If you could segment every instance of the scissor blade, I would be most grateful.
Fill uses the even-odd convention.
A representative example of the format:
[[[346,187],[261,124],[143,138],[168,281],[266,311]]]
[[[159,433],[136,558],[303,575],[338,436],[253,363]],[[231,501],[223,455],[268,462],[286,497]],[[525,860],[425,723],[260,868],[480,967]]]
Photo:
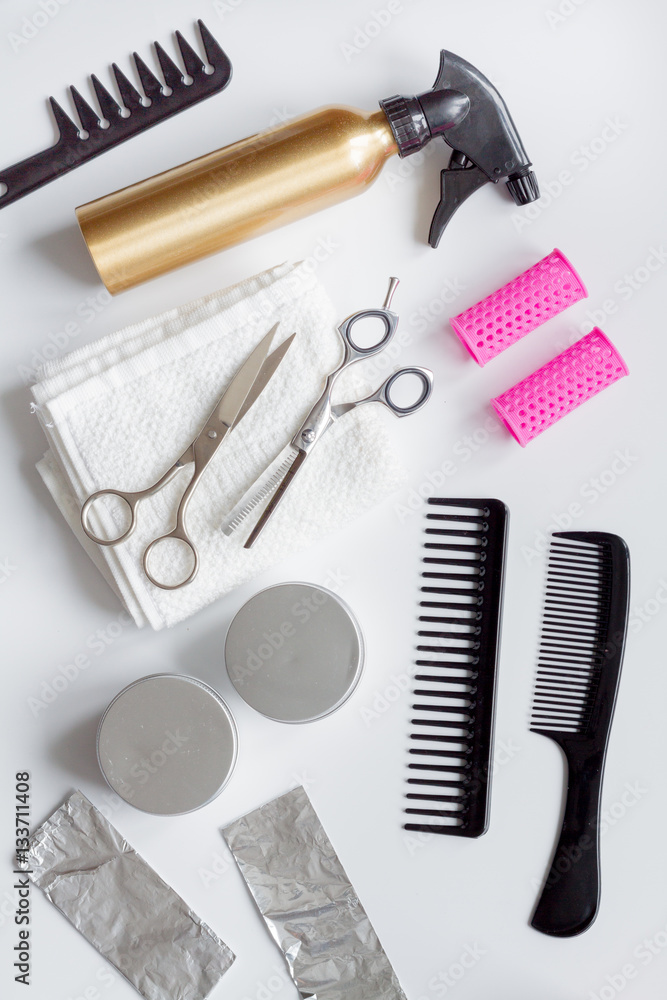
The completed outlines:
[[[227,388],[220,401],[217,411],[217,419],[228,428],[232,427],[244,405],[245,401],[257,378],[266,360],[278,324],[275,324],[255,348],[238,371]]]
[[[307,452],[295,449],[297,453],[282,481],[277,489],[273,494],[270,501],[250,535],[245,543],[244,548],[251,548],[284,497],[293,479],[308,456]]]
[[[296,335],[296,332],[289,337],[266,358],[239,412],[234,421],[232,426],[236,427],[266,387],[279,366],[290,347]],[[279,324],[275,324],[274,331]]]
[[[289,443],[246,491],[234,507],[230,510],[221,526],[222,532],[228,536],[232,535],[242,524],[247,516],[260,504],[270,496],[281,483],[298,454],[298,450]]]

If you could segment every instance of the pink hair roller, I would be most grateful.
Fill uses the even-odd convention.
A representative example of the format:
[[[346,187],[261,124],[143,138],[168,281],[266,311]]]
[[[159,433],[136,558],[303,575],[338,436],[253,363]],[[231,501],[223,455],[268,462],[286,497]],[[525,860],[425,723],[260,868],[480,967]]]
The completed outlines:
[[[499,416],[522,447],[539,434],[585,401],[628,373],[628,368],[614,346],[600,329],[596,328],[547,364],[493,400],[492,404]]]
[[[450,320],[451,325],[471,355],[481,366],[540,325],[581,299],[587,297],[587,291],[579,276],[565,256],[555,248],[551,253],[507,284],[479,302]]]

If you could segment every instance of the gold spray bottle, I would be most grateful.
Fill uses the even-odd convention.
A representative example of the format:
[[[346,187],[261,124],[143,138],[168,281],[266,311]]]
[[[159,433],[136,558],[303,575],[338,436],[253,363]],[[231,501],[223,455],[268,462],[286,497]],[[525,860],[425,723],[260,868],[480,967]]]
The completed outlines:
[[[380,111],[365,112],[345,107],[327,106],[269,131],[248,138],[77,208],[76,213],[81,230],[102,280],[112,295],[362,192],[374,181],[390,155],[408,156],[439,135],[453,150],[448,168],[442,171],[441,199],[432,222],[429,241],[435,247],[451,215],[465,198],[484,183],[505,179],[516,204],[525,204],[539,197],[536,179],[507,107],[495,88],[480,72],[460,57],[443,50],[438,75],[431,90],[414,97],[396,96],[380,101]]]

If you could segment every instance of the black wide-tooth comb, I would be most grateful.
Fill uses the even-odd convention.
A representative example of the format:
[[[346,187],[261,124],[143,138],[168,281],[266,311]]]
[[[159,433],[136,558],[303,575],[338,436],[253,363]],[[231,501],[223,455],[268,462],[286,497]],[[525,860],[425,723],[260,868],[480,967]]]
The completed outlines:
[[[567,760],[567,794],[562,829],[541,896],[531,920],[532,926],[545,934],[566,937],[581,933],[593,923],[598,911],[600,892],[599,830],[603,771],[620,676],[627,627],[629,594],[629,555],[626,543],[615,534],[582,531],[555,533],[551,541],[543,625],[530,731],[549,737],[561,747]]]
[[[94,74],[91,79],[101,111],[101,116],[88,104],[75,87],[69,87],[81,124],[80,129],[53,97],[49,99],[60,137],[54,145],[0,172],[0,208],[4,207],[78,166],[150,127],[224,89],[231,77],[232,68],[229,58],[200,19],[198,24],[208,66],[177,30],[175,34],[185,69],[185,74],[172,60],[157,41],[154,45],[164,79],[163,85],[136,52],[133,57],[145,96],[141,95],[114,62],[112,69],[124,108],[120,106]]]
[[[507,507],[497,499],[444,499],[430,498],[427,519],[422,594],[417,666],[415,681],[409,770],[408,814],[415,819],[404,824],[406,830],[479,838],[488,828],[496,689],[508,516]]]

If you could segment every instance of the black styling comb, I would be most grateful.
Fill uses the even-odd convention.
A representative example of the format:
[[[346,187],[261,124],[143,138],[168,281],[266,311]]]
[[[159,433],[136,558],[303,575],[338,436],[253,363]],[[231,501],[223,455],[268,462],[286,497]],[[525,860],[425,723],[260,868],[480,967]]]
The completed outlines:
[[[409,769],[409,805],[404,812],[415,819],[404,824],[404,829],[474,838],[483,834],[488,828],[496,689],[508,516],[507,506],[495,499],[429,499],[423,564],[419,624],[414,696]]]
[[[530,731],[552,738],[563,749],[567,763],[567,794],[562,829],[545,884],[531,921],[532,927],[551,936],[570,937],[588,929],[597,915],[600,893],[599,836],[601,789],[607,747],[620,677],[627,626],[629,594],[629,553],[625,542],[617,535],[600,532],[556,532],[551,541],[541,643]]]
[[[84,99],[74,85],[70,89],[80,122],[80,129],[53,97],[49,98],[59,135],[57,142],[51,147],[0,172],[0,208],[13,202],[78,166],[150,127],[220,91],[229,83],[232,71],[230,60],[200,19],[198,25],[209,67],[177,30],[176,38],[186,72],[176,65],[157,41],[154,46],[164,79],[162,84],[136,52],[133,57],[145,96],[139,93],[115,63],[112,68],[124,108],[120,106],[94,74],[91,78],[101,112],[101,117]]]

